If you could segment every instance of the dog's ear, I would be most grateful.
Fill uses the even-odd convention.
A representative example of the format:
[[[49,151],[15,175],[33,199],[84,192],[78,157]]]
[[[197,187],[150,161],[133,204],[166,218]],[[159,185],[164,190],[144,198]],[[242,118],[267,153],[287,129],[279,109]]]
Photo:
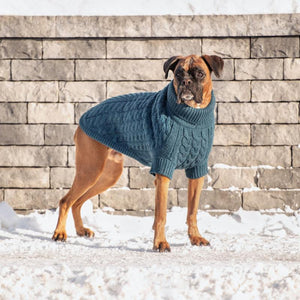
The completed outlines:
[[[175,69],[177,64],[181,57],[182,56],[173,56],[167,60],[164,64],[163,69],[165,73],[165,79],[169,78],[168,77],[168,73],[170,69],[171,70],[174,72]]]
[[[222,71],[224,66],[224,62],[222,58],[218,56],[213,55],[211,56],[207,55],[203,55],[201,58],[204,60],[208,67],[209,67],[210,71],[213,71],[218,78],[220,77]]]

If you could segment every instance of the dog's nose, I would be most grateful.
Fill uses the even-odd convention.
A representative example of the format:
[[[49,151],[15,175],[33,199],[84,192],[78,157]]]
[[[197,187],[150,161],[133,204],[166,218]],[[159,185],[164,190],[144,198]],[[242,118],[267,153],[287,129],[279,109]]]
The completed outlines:
[[[183,82],[184,85],[189,86],[191,83],[192,82],[191,79],[184,79]]]

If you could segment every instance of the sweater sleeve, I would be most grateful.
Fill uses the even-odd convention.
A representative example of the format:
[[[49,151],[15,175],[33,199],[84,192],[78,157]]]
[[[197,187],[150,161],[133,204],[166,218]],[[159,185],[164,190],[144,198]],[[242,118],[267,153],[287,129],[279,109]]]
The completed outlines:
[[[191,179],[196,179],[205,176],[208,172],[208,165],[207,160],[206,162],[200,165],[195,166],[191,168],[185,170],[186,174],[187,177]]]

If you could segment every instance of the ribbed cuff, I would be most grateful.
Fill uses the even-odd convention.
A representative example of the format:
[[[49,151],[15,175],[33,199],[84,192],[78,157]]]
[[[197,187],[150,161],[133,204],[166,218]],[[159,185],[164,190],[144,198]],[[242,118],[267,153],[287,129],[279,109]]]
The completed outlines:
[[[205,176],[208,172],[208,167],[206,162],[205,164],[199,165],[201,166],[196,166],[192,168],[188,169],[185,170],[186,176],[191,179],[196,179]]]
[[[173,174],[176,167],[174,163],[167,159],[163,158],[156,158],[152,164],[150,172],[152,175],[159,174],[167,177],[170,179],[172,179]]]

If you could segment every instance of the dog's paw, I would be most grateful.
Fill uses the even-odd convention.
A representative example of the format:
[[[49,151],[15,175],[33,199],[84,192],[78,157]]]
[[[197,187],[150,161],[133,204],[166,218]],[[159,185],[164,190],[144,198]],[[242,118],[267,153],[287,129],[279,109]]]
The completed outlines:
[[[153,250],[155,250],[155,251],[159,250],[159,252],[170,252],[171,250],[169,245],[167,241],[163,241],[161,242],[154,242]]]
[[[88,228],[83,227],[80,229],[76,230],[78,236],[83,236],[91,238],[95,236],[95,233],[91,230]]]
[[[204,238],[200,236],[189,236],[191,244],[193,245],[200,246],[210,246],[210,243]]]
[[[55,231],[53,235],[52,240],[56,241],[60,241],[65,242],[67,238],[67,236],[66,231]]]

